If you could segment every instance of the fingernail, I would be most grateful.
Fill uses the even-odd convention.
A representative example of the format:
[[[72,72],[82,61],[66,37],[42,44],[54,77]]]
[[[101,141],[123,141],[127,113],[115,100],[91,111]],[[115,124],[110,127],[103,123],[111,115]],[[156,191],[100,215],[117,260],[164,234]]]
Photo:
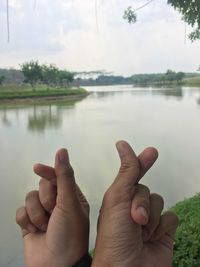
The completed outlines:
[[[120,156],[123,156],[127,154],[127,144],[123,141],[119,141],[117,144],[117,149],[119,153]]]
[[[66,149],[63,149],[59,151],[58,154],[58,158],[59,162],[63,164],[64,163],[65,165],[67,161],[68,163],[68,154]]]
[[[37,228],[31,224],[28,224],[27,229],[29,231],[32,233],[35,233],[37,230]]]
[[[142,216],[145,220],[145,223],[149,222],[148,221],[148,214],[146,210],[142,205],[141,207],[140,207],[137,209]]]

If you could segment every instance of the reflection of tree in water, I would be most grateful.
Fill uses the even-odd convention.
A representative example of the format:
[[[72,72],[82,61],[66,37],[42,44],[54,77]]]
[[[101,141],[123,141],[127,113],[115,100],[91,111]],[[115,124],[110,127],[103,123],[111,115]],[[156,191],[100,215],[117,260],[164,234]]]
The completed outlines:
[[[57,128],[61,125],[62,121],[62,116],[56,106],[54,109],[52,105],[43,107],[34,105],[33,110],[33,114],[28,116],[28,128],[30,131],[34,131],[43,132],[45,129],[50,128]]]
[[[200,95],[197,99],[197,104],[200,105]]]
[[[156,90],[152,90],[152,95],[163,95],[167,97],[170,97],[183,98],[183,91],[181,87],[176,87],[178,88],[163,88],[158,90],[154,89]]]
[[[109,96],[113,96],[119,94],[128,94],[126,93],[133,95],[152,95],[154,96],[159,95],[169,97],[183,98],[183,91],[181,87],[165,88],[158,87],[158,88],[141,87],[133,90],[129,90],[123,89],[116,91],[97,92],[93,93],[92,97],[98,98],[102,98],[103,99],[108,97]]]
[[[77,99],[69,101],[62,101],[52,104],[42,106],[34,105],[33,108],[33,112],[32,114],[28,116],[28,129],[31,131],[40,132],[44,132],[46,128],[47,129],[53,128],[55,129],[61,126],[62,124],[62,110],[66,109],[69,111],[73,112],[74,107],[76,103],[82,101],[82,97],[81,99]]]
[[[10,127],[12,125],[11,120],[8,119],[7,114],[7,108],[5,107],[2,111],[2,122],[5,126]]]

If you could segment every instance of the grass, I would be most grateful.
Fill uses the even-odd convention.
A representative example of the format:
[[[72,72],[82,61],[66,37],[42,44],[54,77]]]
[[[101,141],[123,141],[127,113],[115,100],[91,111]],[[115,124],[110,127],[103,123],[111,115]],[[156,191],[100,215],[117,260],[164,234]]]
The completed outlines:
[[[196,87],[200,86],[200,76],[196,76],[198,77],[187,78],[183,80],[184,84],[184,85],[189,86],[198,86]]]
[[[175,239],[173,267],[199,267],[200,265],[200,207],[200,193],[193,197],[185,200],[176,204],[172,209],[172,210],[176,212],[178,216],[180,221],[180,225],[177,231]]]
[[[63,96],[82,95],[87,94],[86,90],[82,88],[48,88],[47,86],[41,85],[37,86],[34,91],[31,86],[27,85],[23,85],[19,86],[15,85],[13,86],[4,86],[0,87],[0,100],[18,99],[33,98],[57,97]]]

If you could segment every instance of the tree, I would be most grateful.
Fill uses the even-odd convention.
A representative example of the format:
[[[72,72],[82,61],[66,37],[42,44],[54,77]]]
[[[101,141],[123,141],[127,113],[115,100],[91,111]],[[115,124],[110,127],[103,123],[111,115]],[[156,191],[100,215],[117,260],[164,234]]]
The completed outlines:
[[[171,5],[181,13],[184,21],[188,24],[194,28],[194,31],[189,34],[189,38],[193,41],[200,39],[200,1],[198,0],[168,0],[168,4],[170,4]]]
[[[21,65],[21,70],[25,78],[24,82],[30,83],[34,91],[36,83],[42,80],[42,68],[38,63],[38,61],[29,61],[31,62],[27,62]]]
[[[5,76],[0,76],[0,87],[2,85],[5,80]]]
[[[178,72],[176,75],[177,82],[181,82],[185,76],[185,73],[181,72]]]
[[[59,70],[58,75],[58,81],[59,85],[64,86],[66,85],[67,87],[74,79],[74,73],[64,70]]]
[[[46,84],[50,86],[55,85],[56,85],[57,81],[58,81],[58,77],[59,71],[57,67],[56,67],[52,64],[48,65],[50,66],[44,65],[41,66],[42,70],[42,81]]]
[[[183,20],[194,29],[189,35],[190,40],[192,41],[199,40],[200,38],[200,0],[168,0],[168,4],[172,6],[181,13],[182,17]],[[129,22],[127,23],[135,23],[137,19],[137,17],[136,12],[141,9],[145,7],[153,1],[154,0],[151,0],[146,3],[140,7],[134,10],[129,6],[124,12],[124,14],[123,18]]]
[[[133,11],[131,6],[129,6],[124,12],[123,18],[128,21],[129,24],[134,23],[137,21],[137,17],[135,12]]]

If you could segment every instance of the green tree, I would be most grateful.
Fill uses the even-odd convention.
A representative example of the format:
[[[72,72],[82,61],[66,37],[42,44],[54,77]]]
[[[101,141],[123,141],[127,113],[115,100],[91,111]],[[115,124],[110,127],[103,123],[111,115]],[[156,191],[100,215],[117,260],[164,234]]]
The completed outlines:
[[[135,12],[133,11],[131,6],[129,6],[124,12],[123,18],[128,21],[129,24],[134,23],[137,21],[137,16]]]
[[[58,77],[59,71],[57,67],[56,67],[52,64],[48,65],[50,66],[44,65],[41,66],[42,70],[42,82],[48,85],[49,86],[57,85],[56,84],[58,80]]]
[[[24,82],[30,83],[33,89],[34,91],[35,89],[35,84],[36,86],[37,82],[42,81],[42,68],[39,64],[38,61],[33,61],[27,62],[21,65],[21,70],[25,78]]]
[[[182,17],[183,20],[194,29],[189,35],[189,37],[192,41],[199,40],[200,38],[200,0],[168,0],[168,4],[172,6],[181,13]],[[146,3],[140,7],[134,10],[133,10],[130,5],[124,12],[124,14],[123,18],[129,22],[127,23],[134,23],[137,21],[137,17],[136,12],[150,4],[154,0],[151,0]]]
[[[189,38],[193,41],[200,39],[200,0],[168,0],[168,4],[172,5],[173,7],[179,11],[182,15],[183,20],[188,24],[194,28],[194,30],[189,34]]]
[[[181,82],[185,76],[185,73],[181,72],[178,72],[176,75],[177,82]]]
[[[2,85],[5,80],[5,76],[0,76],[0,85]]]
[[[64,70],[59,70],[58,75],[58,81],[59,85],[64,86],[69,86],[69,85],[74,79],[74,73]]]

